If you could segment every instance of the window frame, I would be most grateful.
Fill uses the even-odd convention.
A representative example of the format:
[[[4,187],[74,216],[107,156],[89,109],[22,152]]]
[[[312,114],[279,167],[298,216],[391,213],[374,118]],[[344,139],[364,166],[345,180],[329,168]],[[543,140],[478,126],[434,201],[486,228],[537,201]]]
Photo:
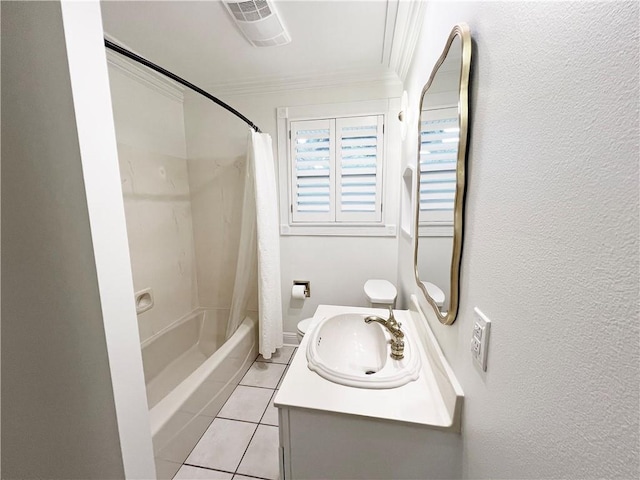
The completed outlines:
[[[390,173],[389,162],[390,135],[392,128],[390,120],[400,107],[400,99],[391,99],[347,103],[283,107],[277,108],[278,166],[280,203],[280,235],[345,236],[397,236],[397,228],[395,224],[397,213],[394,208],[385,208],[386,204],[393,205],[388,186]],[[379,221],[331,221],[295,222],[293,216],[293,179],[289,132],[292,122],[334,119],[349,117],[361,117],[382,115],[384,130],[382,137],[382,155],[379,161],[380,195],[381,217]]]

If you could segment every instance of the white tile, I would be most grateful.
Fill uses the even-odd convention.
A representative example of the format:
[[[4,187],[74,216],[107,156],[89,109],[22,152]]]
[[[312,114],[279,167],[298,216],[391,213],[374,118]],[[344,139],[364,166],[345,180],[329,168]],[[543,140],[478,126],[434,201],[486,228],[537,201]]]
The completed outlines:
[[[257,430],[238,468],[237,473],[259,477],[272,480],[277,480],[279,476],[279,461],[278,457],[279,441],[278,428],[273,426],[259,425]]]
[[[216,418],[188,457],[185,463],[192,465],[235,472],[256,428],[256,424]]]
[[[172,480],[232,480],[232,474],[230,473],[222,472],[214,470],[200,468],[187,465],[183,465]]]
[[[252,387],[239,385],[235,390],[217,416],[230,419],[242,420],[250,422],[259,423],[262,416],[272,396],[273,391],[269,389]]]
[[[254,477],[249,477],[242,475],[238,475],[236,474],[233,478],[233,480],[256,480],[256,478]]]
[[[276,386],[276,387],[274,388],[279,389],[281,384],[285,377],[289,368],[289,365],[287,365],[283,374]]]
[[[275,389],[279,382],[286,367],[286,365],[262,362],[254,362],[243,378],[240,382],[241,385],[261,387]]]
[[[278,410],[273,404],[273,400],[277,391],[276,390],[270,400],[265,412],[260,421],[260,423],[265,424],[271,425],[278,426]]]
[[[262,355],[259,355],[256,361],[263,362],[275,363],[286,364],[290,363],[295,347],[291,346],[284,346],[276,350],[272,355],[270,359],[264,359]]]

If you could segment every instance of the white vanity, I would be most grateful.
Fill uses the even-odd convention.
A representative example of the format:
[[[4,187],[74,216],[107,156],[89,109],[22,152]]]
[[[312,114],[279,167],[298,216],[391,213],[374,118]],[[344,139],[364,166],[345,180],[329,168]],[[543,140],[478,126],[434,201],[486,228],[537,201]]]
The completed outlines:
[[[365,364],[361,378],[356,378],[358,387],[337,383],[308,368],[308,344],[338,341],[333,330],[323,336],[313,335],[314,328],[304,338],[275,398],[275,406],[279,408],[281,480],[326,479],[432,479],[459,478],[461,474],[461,450],[460,421],[463,393],[440,349],[416,300],[412,297],[410,310],[394,311],[397,321],[401,323],[408,349],[414,357],[386,362],[372,357],[366,351],[363,358],[352,352],[344,352],[356,356],[358,361],[378,363],[381,374],[394,366],[401,369],[419,359],[419,370],[416,378],[394,388],[381,388],[372,381],[372,388],[366,386],[366,374],[375,380],[375,374]],[[314,324],[322,326],[330,319],[346,314],[375,315],[386,319],[389,312],[379,309],[320,305],[314,316]],[[358,341],[344,340],[338,349],[326,351],[336,355],[347,346],[357,347]],[[364,327],[376,332],[388,334],[381,325],[373,323]],[[364,330],[367,348],[375,348],[374,341]],[[346,326],[345,335],[359,336]],[[387,344],[382,354],[390,355]]]

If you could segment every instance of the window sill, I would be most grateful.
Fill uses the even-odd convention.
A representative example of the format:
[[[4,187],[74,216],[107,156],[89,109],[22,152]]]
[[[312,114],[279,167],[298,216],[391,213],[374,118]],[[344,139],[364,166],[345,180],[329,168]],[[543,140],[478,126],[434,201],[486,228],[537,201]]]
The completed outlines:
[[[282,224],[280,227],[280,236],[338,236],[361,237],[395,237],[397,233],[397,229],[396,225],[367,224],[349,225],[325,224],[302,225],[298,224],[294,225],[286,225]]]
[[[452,237],[454,233],[454,228],[452,224],[430,225],[423,225],[419,225],[419,237]]]

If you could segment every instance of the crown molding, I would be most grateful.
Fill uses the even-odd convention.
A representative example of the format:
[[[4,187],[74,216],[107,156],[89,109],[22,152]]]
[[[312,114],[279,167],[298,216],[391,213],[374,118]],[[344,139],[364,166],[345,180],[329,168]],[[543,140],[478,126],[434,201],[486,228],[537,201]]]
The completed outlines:
[[[209,85],[208,88],[217,95],[242,95],[275,93],[295,90],[316,89],[325,87],[379,85],[392,89],[401,87],[402,83],[396,73],[381,67],[371,68],[351,69],[318,74],[291,75],[277,76],[267,78],[263,77],[231,82],[220,83]]]
[[[409,2],[399,2],[396,18],[391,55],[389,66],[398,76],[403,82],[406,78],[409,68],[421,30],[426,9],[426,1],[422,0],[413,0]]]
[[[181,85],[171,80],[163,75],[133,61],[107,48],[107,63],[117,69],[131,79],[166,96],[171,99],[183,103],[184,101],[184,94],[185,88]],[[105,33],[105,37],[111,41],[135,53],[135,51],[113,37]]]
[[[398,16],[399,0],[387,0],[387,9],[385,23],[382,58],[382,65],[390,65],[391,54],[393,45],[395,28],[397,16]]]
[[[402,87],[402,82],[394,72],[382,67],[345,70],[319,74],[289,75],[269,77],[260,77],[239,81],[233,81],[208,85],[205,89],[215,95],[243,95],[275,93],[296,90],[315,89],[324,87],[377,85],[391,89]],[[106,50],[108,63],[122,72],[130,78],[147,87],[152,88],[162,94],[180,102],[184,102],[185,88],[164,76],[110,50]],[[112,40],[120,45],[123,43]]]

